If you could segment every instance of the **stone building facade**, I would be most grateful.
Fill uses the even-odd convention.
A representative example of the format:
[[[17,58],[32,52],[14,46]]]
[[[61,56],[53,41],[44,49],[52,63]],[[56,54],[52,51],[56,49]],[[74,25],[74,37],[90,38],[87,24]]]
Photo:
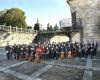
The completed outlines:
[[[76,19],[80,18],[82,22],[81,25],[81,26],[83,29],[83,36],[82,37],[83,41],[86,41],[84,42],[89,41],[98,41],[96,42],[100,43],[100,0],[68,0],[67,3],[69,4],[72,16],[73,19],[77,18]]]

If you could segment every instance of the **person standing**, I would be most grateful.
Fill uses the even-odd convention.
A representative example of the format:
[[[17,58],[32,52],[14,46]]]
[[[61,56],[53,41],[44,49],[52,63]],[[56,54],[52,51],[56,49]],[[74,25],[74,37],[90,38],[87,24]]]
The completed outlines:
[[[36,48],[35,50],[36,54],[37,62],[40,62],[42,58],[42,54],[44,51],[44,47],[43,47],[39,44]]]
[[[62,61],[64,58],[64,53],[63,48],[60,53],[60,57]]]
[[[5,49],[7,53],[6,56],[7,54],[7,58],[9,61],[10,57],[10,46],[8,42],[7,45],[5,48]]]
[[[15,43],[12,47],[13,52],[12,50],[13,54],[12,52],[13,55],[13,58],[16,59],[17,59],[16,47],[16,45]]]
[[[16,46],[16,50],[17,60],[21,59],[20,58],[21,52],[21,46],[19,45]]]

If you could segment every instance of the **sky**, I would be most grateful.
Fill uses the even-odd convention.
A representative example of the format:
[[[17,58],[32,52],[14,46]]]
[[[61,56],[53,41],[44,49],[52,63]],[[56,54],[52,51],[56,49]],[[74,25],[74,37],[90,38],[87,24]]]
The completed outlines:
[[[70,9],[67,3],[66,4],[66,0],[0,0],[0,10],[14,8],[19,8],[23,10],[24,12],[25,10],[25,13],[27,25],[32,26],[34,26],[35,22],[36,24],[37,18],[39,19],[39,23],[43,25],[41,26],[44,28],[46,28],[48,22],[49,23],[53,26],[57,23],[58,24],[59,24],[59,20],[69,18],[71,17],[70,10]]]

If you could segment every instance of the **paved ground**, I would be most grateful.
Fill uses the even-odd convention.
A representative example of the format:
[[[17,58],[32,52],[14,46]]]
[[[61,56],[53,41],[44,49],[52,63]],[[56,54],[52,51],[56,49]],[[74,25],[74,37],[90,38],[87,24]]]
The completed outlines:
[[[85,58],[79,59],[76,58],[71,60],[66,60],[66,59],[62,61],[61,60],[49,61],[45,61],[47,62],[42,61],[41,63],[37,64],[36,64],[32,62],[25,61],[9,60],[3,59],[7,57],[4,57],[6,56],[0,57],[0,80],[100,80],[100,56],[98,56],[99,54],[93,59],[92,60],[89,56],[86,60]],[[5,54],[2,53],[4,53],[2,50],[0,56]]]
[[[22,80],[12,75],[5,73],[1,71],[0,72],[0,80]]]

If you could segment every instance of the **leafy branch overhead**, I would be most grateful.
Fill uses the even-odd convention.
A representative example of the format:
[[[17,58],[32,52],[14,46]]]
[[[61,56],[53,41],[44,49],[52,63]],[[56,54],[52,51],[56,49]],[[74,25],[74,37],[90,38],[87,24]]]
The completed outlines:
[[[14,27],[16,26],[20,28],[26,28],[26,26],[27,26],[25,21],[26,15],[25,17],[25,12],[20,9],[16,8],[10,8],[12,9],[8,9],[6,12],[5,14],[4,12],[4,14],[0,16],[0,24],[6,24],[8,27],[10,25]]]

